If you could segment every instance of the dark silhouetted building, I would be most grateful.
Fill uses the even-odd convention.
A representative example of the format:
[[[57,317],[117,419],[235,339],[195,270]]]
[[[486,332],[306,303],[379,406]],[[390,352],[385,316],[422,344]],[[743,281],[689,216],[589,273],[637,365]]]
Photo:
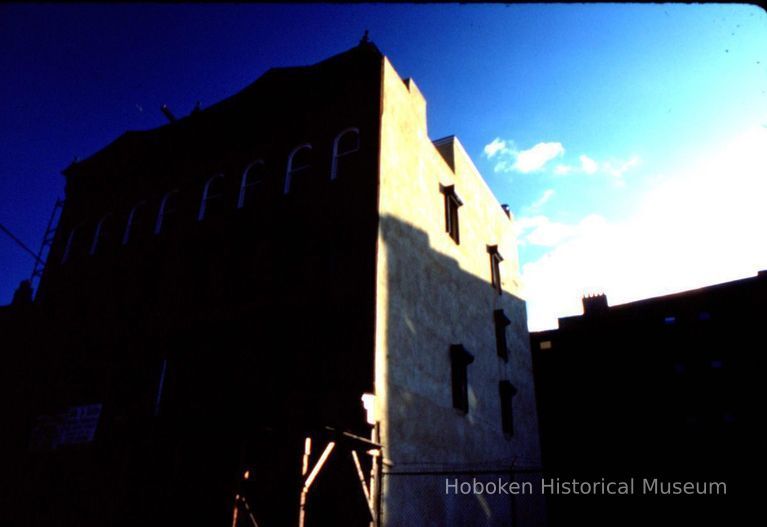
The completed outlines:
[[[530,333],[539,409],[544,467],[549,475],[568,479],[607,479],[645,478],[684,482],[726,481],[727,496],[646,496],[590,498],[559,496],[550,498],[552,525],[588,524],[613,525],[630,522],[659,524],[686,523],[704,525],[738,524],[758,487],[759,474],[748,468],[760,457],[759,441],[752,428],[757,414],[757,393],[761,375],[767,293],[767,274],[761,271],[758,276],[610,307],[604,295],[583,297],[584,315],[559,318],[559,329]]]
[[[297,525],[303,489],[306,525],[480,525],[541,525],[544,519],[539,496],[478,496],[445,492],[446,478],[523,480],[537,476],[540,458],[531,360],[511,216],[497,202],[455,136],[431,142],[426,131],[426,103],[412,79],[402,80],[376,46],[364,40],[357,47],[312,66],[272,69],[235,96],[179,119],[166,110],[170,123],[150,131],[125,133],[106,148],[64,170],[67,197],[34,302],[22,290],[17,304],[0,313],[0,327],[15,365],[9,382],[17,392],[3,400],[21,402],[11,421],[16,443],[2,450],[8,469],[3,477],[12,525],[258,525],[267,527]]]

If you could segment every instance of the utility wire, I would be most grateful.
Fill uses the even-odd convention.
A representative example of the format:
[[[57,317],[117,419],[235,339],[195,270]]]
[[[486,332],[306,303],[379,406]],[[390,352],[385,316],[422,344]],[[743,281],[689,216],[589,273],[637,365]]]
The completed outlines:
[[[36,253],[29,248],[18,238],[0,222],[0,229],[4,232],[24,250],[32,256],[38,263],[44,264],[44,262],[40,259]]]

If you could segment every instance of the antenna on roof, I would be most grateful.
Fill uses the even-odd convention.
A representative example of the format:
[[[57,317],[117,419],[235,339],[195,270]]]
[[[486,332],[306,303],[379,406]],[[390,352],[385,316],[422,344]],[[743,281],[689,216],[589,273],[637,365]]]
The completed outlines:
[[[369,31],[366,29],[361,39],[360,40],[360,44],[368,43],[370,42],[369,35]]]
[[[173,122],[177,119],[176,118],[172,113],[168,107],[167,105],[163,104],[161,108],[162,112],[169,121],[169,122]]]

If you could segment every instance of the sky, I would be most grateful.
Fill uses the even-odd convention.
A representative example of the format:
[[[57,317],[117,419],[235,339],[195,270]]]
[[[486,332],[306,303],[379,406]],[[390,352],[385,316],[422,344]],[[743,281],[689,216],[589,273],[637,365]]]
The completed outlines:
[[[310,65],[356,45],[365,29],[402,77],[413,77],[427,101],[429,135],[433,139],[456,134],[501,203],[508,203],[514,215],[530,330],[556,328],[558,317],[581,314],[581,296],[604,291],[611,305],[750,276],[767,267],[767,13],[756,6],[700,4],[488,5],[433,4],[427,5],[297,5],[199,4],[88,5],[0,4],[0,223],[37,251],[55,200],[64,195],[62,170],[76,157],[86,158],[128,130],[152,129],[167,122],[158,108],[166,103],[176,115],[186,115],[199,100],[203,108],[236,93],[272,67]],[[0,231],[0,305],[8,303],[19,281],[30,276],[35,260]]]

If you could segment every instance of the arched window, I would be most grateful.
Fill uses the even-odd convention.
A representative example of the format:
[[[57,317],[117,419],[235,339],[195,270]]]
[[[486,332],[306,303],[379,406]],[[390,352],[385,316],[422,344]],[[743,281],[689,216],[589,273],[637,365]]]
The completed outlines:
[[[165,224],[167,227],[167,218],[176,213],[178,190],[174,189],[166,193],[163,197],[160,204],[154,230],[154,234],[160,234]]]
[[[223,187],[223,174],[216,174],[206,181],[204,186],[198,214],[198,221],[202,220],[207,216],[214,215],[222,211],[223,200],[224,196]]]
[[[251,203],[259,185],[264,181],[264,162],[261,160],[256,160],[246,168],[242,176],[237,207],[242,208]]]
[[[131,210],[128,216],[125,229],[123,234],[122,241],[122,245],[127,245],[130,239],[134,226],[137,222],[137,215],[141,215],[139,214],[138,209],[146,205],[146,201],[142,200],[135,205]]]
[[[334,180],[338,177],[341,158],[358,151],[360,146],[359,130],[356,128],[347,128],[338,134],[335,139],[333,145],[333,155],[331,169],[331,180]]]
[[[312,148],[310,144],[306,143],[296,147],[289,154],[288,159],[284,189],[284,194],[288,194],[291,188],[291,184],[295,186],[295,179],[309,177],[311,170],[311,160],[310,156]]]
[[[113,214],[109,213],[101,218],[97,224],[94,233],[89,252],[90,255],[94,255],[98,249],[99,245],[103,243],[109,239],[108,224],[112,215]]]
[[[83,225],[82,223],[74,227],[70,232],[62,255],[61,262],[62,264],[69,260],[71,256],[73,249],[80,237],[80,231]]]

